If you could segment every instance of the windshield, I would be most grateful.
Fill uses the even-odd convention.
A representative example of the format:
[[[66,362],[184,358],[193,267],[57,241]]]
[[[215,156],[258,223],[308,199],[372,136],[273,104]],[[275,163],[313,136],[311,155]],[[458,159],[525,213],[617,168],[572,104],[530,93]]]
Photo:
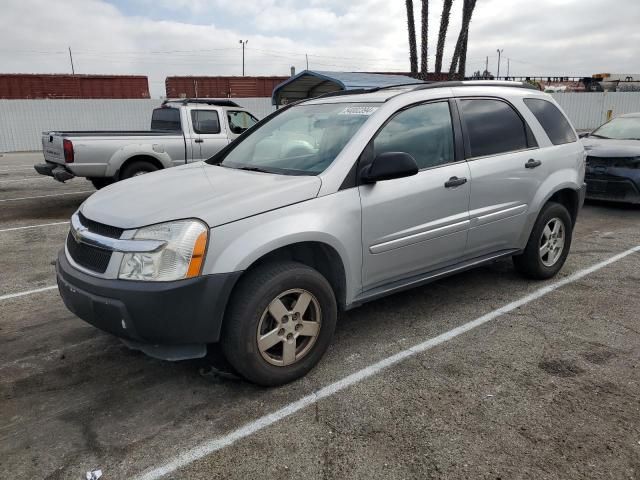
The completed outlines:
[[[603,125],[589,135],[601,138],[616,139],[622,140],[627,139],[640,140],[640,118],[630,117],[618,117]]]
[[[248,134],[244,140],[228,153],[220,164],[225,167],[238,168],[293,175],[316,175],[322,172],[329,166],[360,127],[377,108],[379,104],[363,103],[333,103],[331,104],[301,105],[292,107]]]

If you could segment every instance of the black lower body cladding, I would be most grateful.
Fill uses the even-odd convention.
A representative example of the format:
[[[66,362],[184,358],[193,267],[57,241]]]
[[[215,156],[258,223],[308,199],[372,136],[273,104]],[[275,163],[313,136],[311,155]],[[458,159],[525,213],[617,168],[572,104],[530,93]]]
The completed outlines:
[[[162,345],[203,344],[213,343],[219,340],[225,309],[232,289],[242,272],[202,276],[189,279],[167,282],[145,282],[97,278],[79,271],[70,265],[63,251],[60,251],[56,265],[58,286],[61,297],[69,310],[88,323],[113,335],[139,343]]]

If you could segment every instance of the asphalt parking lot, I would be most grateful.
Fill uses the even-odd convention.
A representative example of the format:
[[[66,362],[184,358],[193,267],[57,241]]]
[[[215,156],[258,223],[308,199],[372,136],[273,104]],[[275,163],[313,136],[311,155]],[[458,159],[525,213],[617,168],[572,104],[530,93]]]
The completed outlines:
[[[64,242],[69,217],[94,188],[80,178],[63,185],[38,175],[29,167],[41,159],[40,154],[6,154],[0,157],[0,426],[0,478],[15,479],[81,479],[90,469],[103,469],[103,479],[154,478],[207,479],[286,478],[484,478],[488,479],[545,478],[640,479],[640,251],[629,251],[640,244],[640,208],[588,203],[580,215],[569,260],[557,279],[537,283],[518,277],[507,260],[380,300],[341,315],[334,342],[320,365],[302,380],[269,390],[207,374],[206,361],[167,363],[128,350],[119,341],[83,323],[65,309],[55,287],[54,258]],[[407,349],[433,338],[440,340],[414,350]],[[380,365],[389,356],[400,360]]]

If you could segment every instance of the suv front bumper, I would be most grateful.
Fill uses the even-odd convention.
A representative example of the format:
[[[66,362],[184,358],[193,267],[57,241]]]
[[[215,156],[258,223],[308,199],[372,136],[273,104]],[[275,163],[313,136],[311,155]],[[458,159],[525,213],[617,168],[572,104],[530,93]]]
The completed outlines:
[[[151,282],[107,279],[97,278],[79,271],[69,264],[63,249],[59,254],[56,265],[58,287],[61,296],[68,309],[83,320],[100,329],[127,340],[127,344],[153,356],[170,359],[173,355],[153,354],[153,347],[182,346],[186,347],[201,346],[219,341],[225,309],[232,289],[242,272],[201,276],[189,279],[167,282]]]

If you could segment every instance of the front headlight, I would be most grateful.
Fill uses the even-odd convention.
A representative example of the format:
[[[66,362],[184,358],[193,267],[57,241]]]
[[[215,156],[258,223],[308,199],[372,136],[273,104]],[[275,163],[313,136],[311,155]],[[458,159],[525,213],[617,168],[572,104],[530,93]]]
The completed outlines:
[[[121,263],[118,278],[127,280],[168,281],[198,276],[201,272],[207,245],[208,229],[202,222],[195,220],[183,220],[154,225],[137,230],[132,240],[160,240],[166,242],[164,246],[154,252],[147,252],[125,253]]]

